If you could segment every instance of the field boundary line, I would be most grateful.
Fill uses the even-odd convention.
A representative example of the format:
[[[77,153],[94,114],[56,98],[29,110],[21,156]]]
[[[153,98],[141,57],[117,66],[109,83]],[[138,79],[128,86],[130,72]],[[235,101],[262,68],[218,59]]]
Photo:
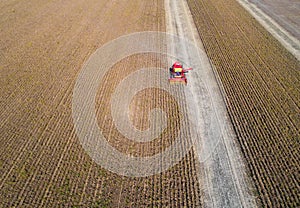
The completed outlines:
[[[238,3],[245,9],[270,33],[291,53],[293,54],[298,61],[300,61],[300,41],[296,38],[293,36],[287,31],[268,15],[255,5],[255,4],[251,3],[247,0],[237,0]]]

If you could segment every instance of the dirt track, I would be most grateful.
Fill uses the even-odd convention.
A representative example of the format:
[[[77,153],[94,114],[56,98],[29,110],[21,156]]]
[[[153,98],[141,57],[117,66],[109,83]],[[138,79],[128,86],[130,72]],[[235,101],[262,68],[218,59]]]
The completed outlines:
[[[193,58],[194,54],[189,50],[188,46],[183,44],[181,47],[170,47],[170,50],[176,50],[177,57],[185,57],[184,60],[188,60],[188,67],[193,66],[193,70],[189,75],[189,84],[186,88],[192,91],[192,96],[186,95],[187,101],[197,106],[197,116],[203,125],[198,125],[196,131],[207,131],[207,133],[200,135],[197,139],[197,144],[194,149],[197,153],[202,175],[199,175],[199,183],[202,184],[201,190],[204,190],[204,207],[256,207],[255,202],[249,189],[250,184],[245,172],[243,160],[236,141],[236,136],[228,116],[223,98],[213,71],[213,67],[204,50],[186,1],[166,1],[165,6],[167,14],[167,32],[174,33],[193,42],[202,51],[199,51],[200,61],[198,66]],[[210,107],[203,107],[202,102],[206,102]],[[168,62],[172,63],[173,59]],[[205,101],[202,97],[206,97]]]

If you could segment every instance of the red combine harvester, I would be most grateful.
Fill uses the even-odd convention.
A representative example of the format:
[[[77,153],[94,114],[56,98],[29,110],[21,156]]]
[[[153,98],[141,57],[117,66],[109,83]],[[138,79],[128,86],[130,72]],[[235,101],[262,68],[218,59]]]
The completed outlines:
[[[170,75],[169,82],[172,83],[181,83],[186,85],[187,83],[187,79],[185,73],[188,73],[189,70],[192,70],[192,68],[184,69],[182,64],[179,62],[175,62],[170,69]]]

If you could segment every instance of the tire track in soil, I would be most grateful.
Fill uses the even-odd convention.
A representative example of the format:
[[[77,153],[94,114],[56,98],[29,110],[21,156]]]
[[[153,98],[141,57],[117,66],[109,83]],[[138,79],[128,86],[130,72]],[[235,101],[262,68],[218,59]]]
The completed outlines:
[[[212,149],[213,154],[199,166],[204,172],[199,179],[201,184],[205,184],[202,188],[204,191],[204,205],[208,207],[255,207],[255,202],[249,190],[247,180],[249,180],[246,175],[244,168],[243,161],[238,145],[235,143],[236,137],[231,123],[228,119],[226,108],[219,88],[223,86],[218,87],[216,79],[214,78],[212,66],[210,64],[209,60],[205,57],[202,69],[194,69],[189,76],[190,81],[190,85],[194,84],[198,84],[202,82],[202,77],[197,75],[198,79],[194,78],[196,70],[203,70],[210,74],[210,80],[205,80],[206,85],[209,89],[210,100],[212,100],[213,110],[218,120],[215,122],[224,122],[226,127],[219,130],[222,131],[221,140],[216,149]],[[197,33],[186,2],[184,1],[165,1],[167,16],[167,31],[171,33],[173,32],[177,35],[182,37],[189,38],[197,45],[203,48],[201,41]],[[195,150],[201,158],[201,147],[197,146]],[[209,128],[219,128],[218,125],[213,124],[213,126],[206,126]],[[185,50],[185,56],[189,56],[186,48],[182,48],[183,51]],[[183,52],[178,51],[180,57]],[[190,102],[197,102],[191,98]],[[202,142],[206,138],[201,138]],[[203,157],[198,160],[202,161]],[[222,82],[218,82],[219,86]],[[194,99],[199,99],[200,97]]]

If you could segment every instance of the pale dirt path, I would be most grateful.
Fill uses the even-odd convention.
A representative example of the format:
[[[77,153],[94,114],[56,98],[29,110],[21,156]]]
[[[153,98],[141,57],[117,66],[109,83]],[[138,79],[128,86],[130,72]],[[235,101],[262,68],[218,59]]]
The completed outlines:
[[[205,126],[198,125],[200,131],[205,128],[207,138],[199,137],[195,149],[197,155],[200,162],[200,168],[199,181],[202,186],[204,197],[204,207],[256,207],[255,200],[250,194],[249,181],[246,175],[243,161],[238,144],[236,144],[235,134],[233,130],[231,122],[230,123],[220,89],[222,87],[220,82],[219,86],[213,71],[213,68],[205,53],[198,54],[201,56],[201,66],[193,70],[188,76],[189,83],[187,87],[193,92],[193,97],[186,97],[188,102],[196,103],[198,113],[198,117]],[[184,0],[176,1],[165,0],[167,32],[175,34],[182,37],[187,38],[194,42],[199,48],[203,49],[203,47],[192,19],[188,6]],[[177,52],[179,57],[185,57],[192,63],[192,59],[186,46]],[[202,98],[207,96],[211,103],[212,112],[207,112],[209,110],[201,107]],[[210,123],[204,120],[208,113],[212,114],[211,119],[215,119]],[[168,50],[176,50],[174,46],[170,46]],[[207,142],[206,139],[212,139],[214,142]],[[207,158],[206,158],[210,152],[214,152]],[[206,95],[200,94],[205,92]],[[203,150],[200,148],[207,148]],[[173,60],[169,60],[171,63]]]
[[[300,48],[299,31],[296,30],[299,28],[299,16],[297,21],[297,16],[293,19],[287,19],[283,17],[279,17],[274,14],[269,15],[264,11],[260,8],[264,5],[256,1],[242,0],[236,0],[261,24],[261,25],[277,39],[280,43],[300,61]],[[267,9],[271,10],[275,10],[275,2],[273,7],[269,6]],[[299,6],[296,5],[295,11],[300,11]],[[292,32],[289,28],[294,30]]]

